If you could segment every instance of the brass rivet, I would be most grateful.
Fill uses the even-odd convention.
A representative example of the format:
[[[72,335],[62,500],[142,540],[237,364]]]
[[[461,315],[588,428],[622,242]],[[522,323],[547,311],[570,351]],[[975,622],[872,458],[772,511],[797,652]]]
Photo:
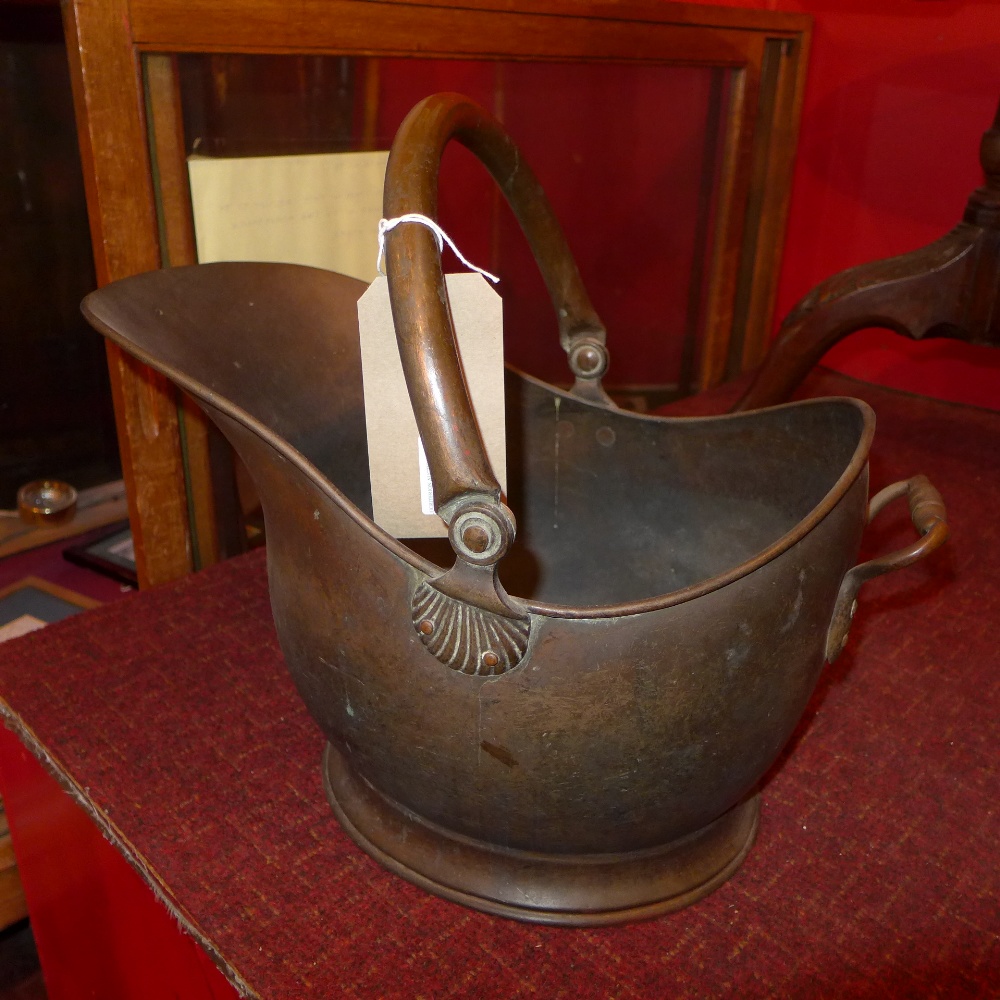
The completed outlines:
[[[420,632],[425,635],[431,635],[434,631],[435,626],[433,621],[426,619],[421,621],[418,627]]]
[[[474,524],[466,528],[463,533],[462,538],[464,544],[471,552],[481,553],[488,547],[490,540],[489,532],[480,525]]]
[[[602,362],[601,354],[594,347],[588,346],[581,349],[576,356],[576,361],[580,371],[584,374],[589,374],[598,369]]]
[[[482,663],[488,667],[495,667],[499,662],[499,657],[493,651],[487,651],[482,654]]]
[[[596,439],[601,446],[610,447],[616,442],[616,435],[614,430],[610,427],[606,426],[601,426],[596,432]]]

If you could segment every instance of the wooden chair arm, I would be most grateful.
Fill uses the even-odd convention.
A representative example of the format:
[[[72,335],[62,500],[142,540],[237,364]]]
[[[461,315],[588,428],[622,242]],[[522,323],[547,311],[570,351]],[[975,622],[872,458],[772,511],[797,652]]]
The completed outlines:
[[[962,222],[946,236],[912,253],[855,267],[827,279],[805,296],[787,317],[751,385],[733,410],[745,410],[784,402],[828,349],[860,328],[884,327],[917,340],[927,337],[953,337],[974,343],[1000,346],[1000,106],[992,127],[984,135],[979,154],[987,182],[971,195]]]

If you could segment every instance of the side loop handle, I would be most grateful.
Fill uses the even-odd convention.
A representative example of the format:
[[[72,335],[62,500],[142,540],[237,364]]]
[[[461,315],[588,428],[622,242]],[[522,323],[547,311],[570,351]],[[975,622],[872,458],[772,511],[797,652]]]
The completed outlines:
[[[577,394],[610,405],[599,380],[607,366],[604,327],[592,306],[558,222],[537,179],[500,123],[474,102],[457,94],[440,94],[425,99],[410,112],[397,133],[387,165],[383,212],[388,219],[413,213],[436,218],[439,164],[446,144],[455,138],[483,162],[507,198],[530,244],[549,291],[559,320],[560,340],[575,367]],[[432,231],[421,225],[401,225],[385,233],[386,267],[392,312],[407,386],[434,483],[435,508],[449,525],[464,502],[498,504],[501,490],[488,462],[459,361],[437,241]]]
[[[908,499],[912,522],[920,537],[908,546],[889,554],[874,558],[851,569],[845,576],[841,584],[827,637],[826,658],[832,664],[846,644],[851,623],[856,612],[858,592],[862,584],[879,575],[909,566],[933,552],[947,540],[949,533],[946,508],[939,492],[923,474],[887,486],[873,497],[868,505],[868,524],[891,502],[904,496]]]

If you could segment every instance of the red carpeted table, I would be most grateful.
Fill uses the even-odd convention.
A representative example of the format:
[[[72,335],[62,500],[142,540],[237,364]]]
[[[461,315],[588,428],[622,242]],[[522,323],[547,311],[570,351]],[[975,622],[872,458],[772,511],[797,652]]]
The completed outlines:
[[[847,652],[825,674],[791,747],[767,779],[759,840],[742,869],[714,895],[686,911],[640,925],[574,931],[517,924],[447,904],[390,875],[353,846],[334,821],[322,792],[319,763],[323,739],[294,692],[278,651],[270,618],[263,556],[256,553],[0,646],[0,696],[10,733],[1,746],[0,767],[51,997],[223,997],[239,990],[262,997],[715,997],[963,997],[1000,995],[1000,876],[997,863],[1000,575],[1000,414],[906,396],[823,374],[809,384],[809,394],[850,393],[870,400],[879,416],[872,486],[926,472],[945,495],[954,534],[945,549],[926,563],[867,585]],[[913,537],[903,504],[883,514],[869,532],[867,549],[884,552]],[[79,903],[85,871],[68,832],[92,831],[89,863],[106,872],[94,903]],[[82,915],[57,903],[75,892]]]

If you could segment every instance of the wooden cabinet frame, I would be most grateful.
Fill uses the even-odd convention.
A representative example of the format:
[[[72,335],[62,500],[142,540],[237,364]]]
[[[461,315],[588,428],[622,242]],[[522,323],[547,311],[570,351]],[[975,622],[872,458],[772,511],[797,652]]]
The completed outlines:
[[[99,285],[153,268],[194,262],[175,57],[181,51],[577,61],[596,60],[724,67],[733,70],[707,291],[709,318],[698,366],[698,383],[705,387],[760,360],[769,339],[804,79],[810,20],[804,15],[638,0],[307,0],[292,5],[282,0],[66,0],[64,15]],[[209,434],[203,414],[162,378],[110,346],[108,356],[141,585],[173,579],[217,558],[218,534],[213,497]]]

